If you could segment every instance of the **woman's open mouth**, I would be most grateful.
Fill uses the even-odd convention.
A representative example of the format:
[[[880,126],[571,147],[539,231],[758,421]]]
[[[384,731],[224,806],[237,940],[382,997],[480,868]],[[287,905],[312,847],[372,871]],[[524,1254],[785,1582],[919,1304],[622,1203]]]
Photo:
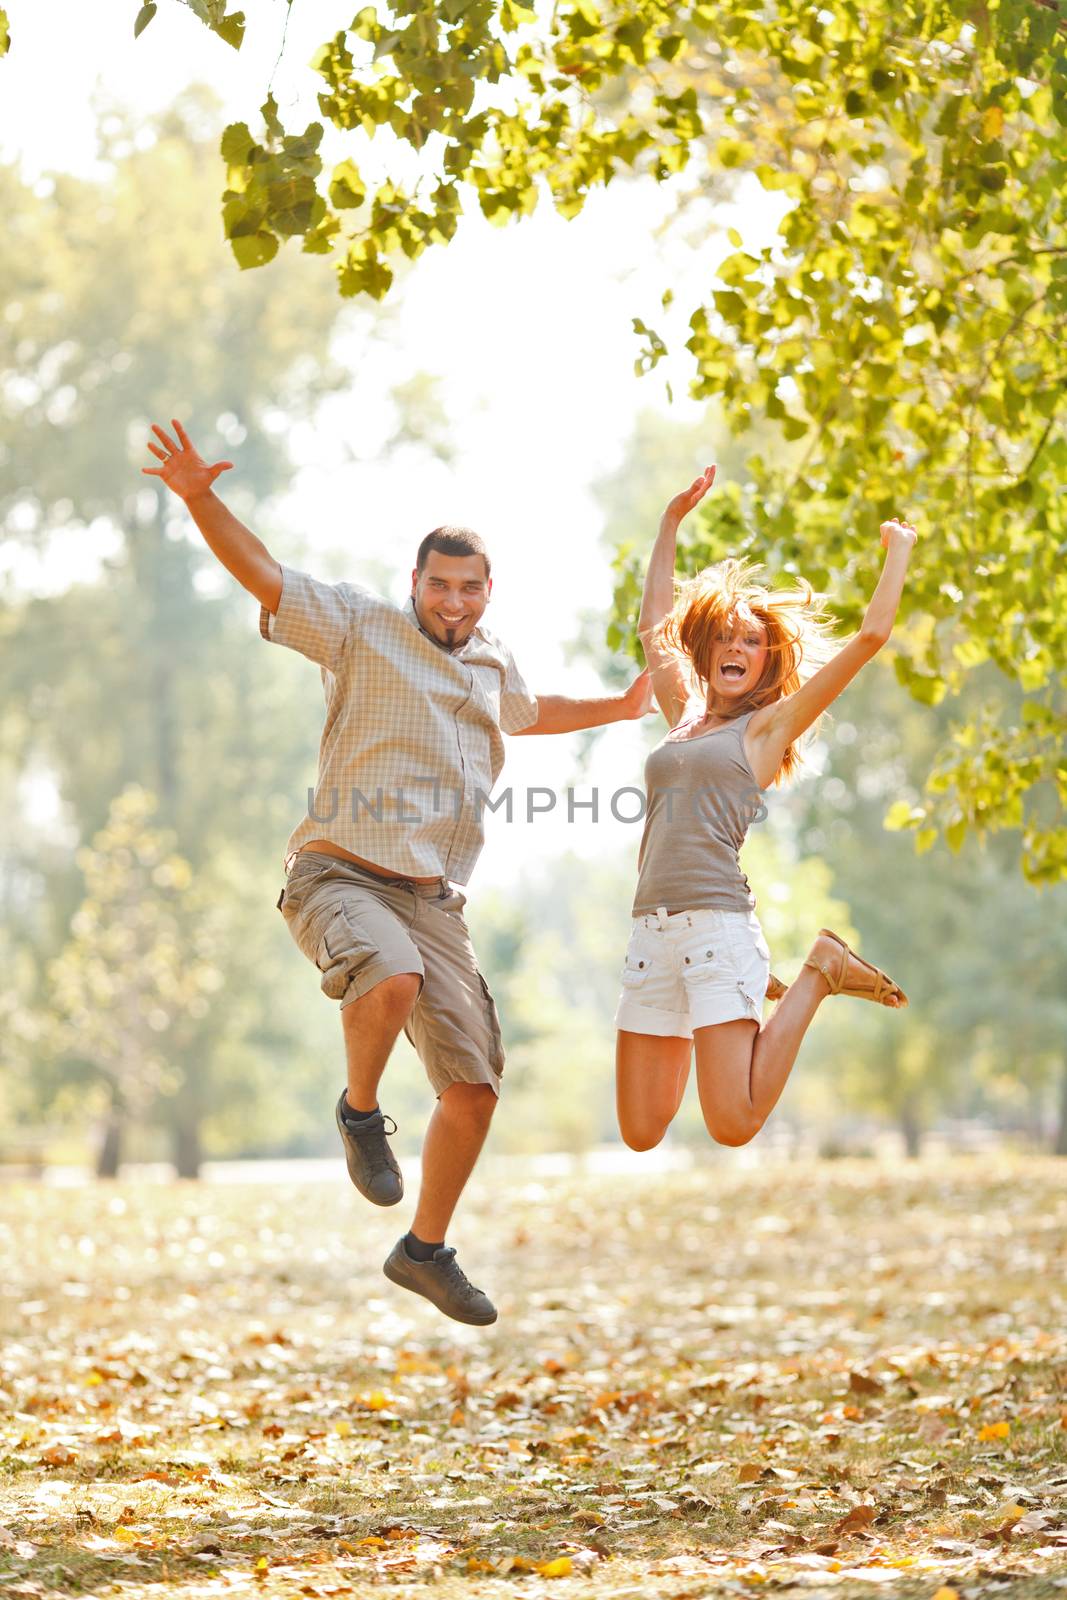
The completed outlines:
[[[742,664],[730,662],[731,663],[724,663],[719,667],[720,676],[726,678],[734,680],[739,680],[745,676],[746,669]]]

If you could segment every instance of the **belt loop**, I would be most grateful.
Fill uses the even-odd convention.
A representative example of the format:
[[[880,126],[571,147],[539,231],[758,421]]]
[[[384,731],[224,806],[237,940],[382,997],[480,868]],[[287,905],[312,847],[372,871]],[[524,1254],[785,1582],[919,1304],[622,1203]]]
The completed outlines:
[[[668,925],[668,914],[665,906],[657,907],[656,915],[658,920],[658,925],[661,930],[666,929]]]

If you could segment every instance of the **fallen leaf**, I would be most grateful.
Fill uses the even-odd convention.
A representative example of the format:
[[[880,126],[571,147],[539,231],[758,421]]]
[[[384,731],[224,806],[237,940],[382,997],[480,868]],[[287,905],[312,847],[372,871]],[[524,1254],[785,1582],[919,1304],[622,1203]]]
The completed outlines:
[[[1016,1533],[1029,1534],[1041,1531],[1056,1519],[1055,1513],[1035,1510],[1027,1513],[1021,1517],[1015,1526]]]
[[[861,1504],[852,1508],[834,1527],[833,1532],[839,1535],[853,1533],[869,1526],[873,1521],[877,1513],[877,1507]]]
[[[561,1557],[536,1565],[536,1571],[543,1577],[553,1578],[570,1576],[573,1571],[573,1563],[569,1557]]]
[[[381,1391],[375,1391],[368,1394],[364,1394],[357,1397],[354,1404],[361,1409],[376,1412],[391,1408],[393,1401]]]

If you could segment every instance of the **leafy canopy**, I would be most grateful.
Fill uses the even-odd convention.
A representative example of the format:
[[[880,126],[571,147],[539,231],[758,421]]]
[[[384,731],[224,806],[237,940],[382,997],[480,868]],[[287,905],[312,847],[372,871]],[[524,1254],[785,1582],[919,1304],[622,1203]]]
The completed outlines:
[[[1035,881],[1067,876],[1067,768],[1065,516],[1059,487],[1067,461],[1062,419],[1067,357],[1067,23],[1052,0],[879,0],[878,4],[740,0],[571,0],[537,11],[515,0],[400,0],[366,8],[314,54],[323,117],[351,137],[351,154],[324,173],[320,122],[290,134],[268,95],[262,133],[236,123],[223,134],[225,230],[242,268],[266,264],[289,237],[333,259],[342,295],[388,293],[397,261],[449,240],[472,202],[494,223],[530,215],[544,199],[574,218],[591,192],[624,175],[647,175],[695,204],[731,176],[752,175],[789,204],[773,246],[752,252],[735,232],[708,299],[691,309],[688,326],[694,395],[715,398],[738,433],[764,418],[777,424],[785,450],[750,458],[751,487],[736,530],[741,548],[770,549],[781,568],[833,586],[844,622],[856,622],[877,568],[877,522],[900,511],[923,528],[905,605],[916,620],[897,669],[911,693],[933,705],[987,663],[1023,696],[1010,718],[994,692],[989,715],[967,718],[944,753],[925,804],[893,820],[957,840],[969,829],[1024,827],[1024,868]],[[237,47],[245,18],[219,0],[188,0],[205,24]],[[668,347],[662,333],[638,321],[641,369],[655,368]],[[385,177],[368,184],[357,161],[376,137]],[[632,609],[614,620],[632,641]]]

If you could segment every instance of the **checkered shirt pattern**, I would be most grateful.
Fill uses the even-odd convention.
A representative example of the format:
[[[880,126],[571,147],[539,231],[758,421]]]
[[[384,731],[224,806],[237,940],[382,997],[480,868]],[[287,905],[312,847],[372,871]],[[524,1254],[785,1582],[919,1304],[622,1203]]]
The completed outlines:
[[[285,861],[312,839],[325,839],[371,863],[401,876],[440,876],[464,885],[468,880],[484,843],[483,808],[504,763],[502,732],[516,733],[536,721],[538,708],[505,644],[479,625],[455,653],[443,649],[422,631],[410,597],[402,609],[356,584],[325,584],[302,572],[282,566],[283,590],[276,615],[262,607],[259,632],[269,641],[297,650],[321,667],[326,707],[316,786],[305,817],[289,838]]]

